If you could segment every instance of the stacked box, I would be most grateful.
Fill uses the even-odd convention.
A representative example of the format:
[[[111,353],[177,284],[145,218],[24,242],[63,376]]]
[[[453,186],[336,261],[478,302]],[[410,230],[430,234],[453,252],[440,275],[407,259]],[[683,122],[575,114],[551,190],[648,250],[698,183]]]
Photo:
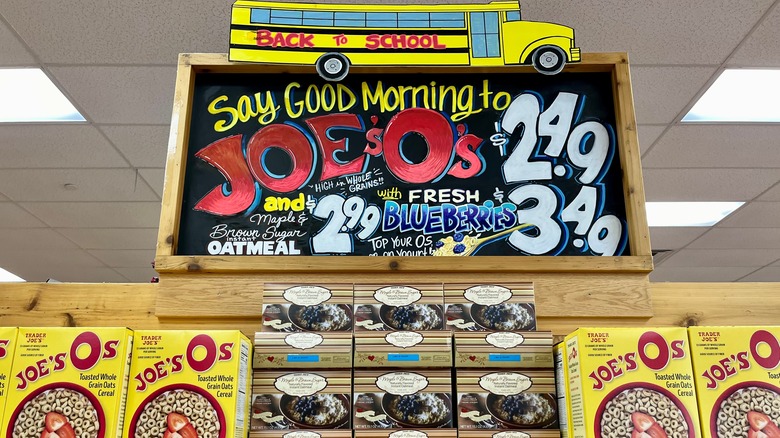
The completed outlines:
[[[556,430],[499,430],[460,430],[458,434],[458,438],[559,438],[561,434]]]
[[[355,429],[408,429],[451,428],[453,424],[451,372],[447,370],[422,370],[413,372],[401,371],[367,370],[354,370],[354,414],[353,423]]]
[[[290,332],[294,331],[313,332],[321,332],[340,331],[351,332],[353,328],[353,293],[351,284],[322,284],[318,285],[308,284],[266,284],[264,288],[262,311],[263,317],[261,332]]]
[[[18,438],[65,438],[77,436],[83,438],[122,437],[125,400],[128,384],[128,370],[133,339],[133,331],[124,328],[19,328],[11,375],[13,379],[8,388],[2,430],[3,436]]]
[[[534,296],[534,291],[532,283],[508,283],[500,285],[492,284],[453,283],[444,285],[446,329],[469,331],[527,331],[536,330],[536,316]]]
[[[0,425],[3,424],[4,411],[6,398],[8,392],[12,381],[10,376],[12,369],[18,329],[12,328],[0,327]]]
[[[780,327],[691,327],[688,331],[691,347],[702,432],[702,436],[708,438],[724,438],[769,437],[780,436],[780,331]]]
[[[368,330],[390,330],[421,331],[440,330],[444,328],[443,313],[443,290],[441,284],[391,285],[367,285],[355,285],[354,299],[355,311],[355,331]]]
[[[450,331],[426,331],[416,332],[408,331],[374,332],[355,332],[355,366],[365,368],[450,368],[452,364],[452,337]]]
[[[244,438],[247,431],[248,395],[250,389],[249,370],[251,347],[248,339],[238,331],[185,331],[141,330],[136,332],[136,340],[133,350],[133,359],[130,371],[131,378],[123,438],[166,437],[177,434],[185,438],[195,435],[200,438]]]
[[[340,371],[331,370],[327,371],[297,372],[284,373],[267,371],[254,372],[253,393],[251,406],[252,416],[251,431],[258,431],[272,429],[349,429],[351,408],[351,372],[347,370]]]
[[[256,369],[326,369],[351,368],[353,357],[353,340],[351,332],[324,332],[318,333],[306,332],[284,333],[267,333],[256,333],[253,366]]]
[[[458,426],[460,430],[481,429],[525,429],[529,430],[550,429],[557,429],[559,422],[553,370],[532,370],[520,372],[463,370],[459,369],[457,373],[458,404],[457,408],[459,413]]]
[[[454,332],[455,346],[455,368],[510,368],[517,369],[540,368],[549,369],[553,367],[552,333],[544,331],[536,331],[532,332]]]
[[[458,436],[457,430],[453,429],[428,429],[424,430],[402,429],[398,430],[376,429],[360,429],[354,431],[354,438],[457,438]]]
[[[698,418],[693,376],[686,328],[582,328],[567,336],[565,341],[567,363],[571,437],[580,438],[603,438],[637,436],[659,436],[695,438],[701,436]]]
[[[568,379],[565,343],[560,342],[554,346],[554,364],[557,399],[559,414],[559,426],[561,438],[569,438],[569,433],[570,414],[569,407],[569,398],[567,386]]]

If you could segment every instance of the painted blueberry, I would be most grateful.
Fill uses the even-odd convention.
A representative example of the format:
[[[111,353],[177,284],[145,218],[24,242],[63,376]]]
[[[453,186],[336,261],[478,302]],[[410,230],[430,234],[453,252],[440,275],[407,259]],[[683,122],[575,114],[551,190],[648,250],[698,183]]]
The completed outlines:
[[[453,248],[453,252],[456,254],[459,254],[464,252],[466,250],[466,246],[463,244],[458,244]]]
[[[464,235],[461,233],[456,233],[453,235],[453,239],[457,242],[462,242],[464,238]]]
[[[434,245],[436,249],[437,248],[440,248],[444,246],[444,242],[440,240],[438,241],[436,241]]]

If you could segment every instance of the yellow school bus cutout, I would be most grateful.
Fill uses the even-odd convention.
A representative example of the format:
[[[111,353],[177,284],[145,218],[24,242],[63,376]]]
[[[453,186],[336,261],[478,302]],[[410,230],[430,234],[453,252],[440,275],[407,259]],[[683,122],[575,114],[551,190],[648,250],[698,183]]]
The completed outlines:
[[[315,65],[318,73],[327,80],[338,81],[347,75],[350,65],[363,66],[415,65],[422,66],[492,66],[530,64],[543,74],[557,74],[567,62],[580,62],[580,49],[575,46],[573,28],[553,23],[522,21],[519,6],[516,2],[500,1],[484,4],[432,5],[322,4],[238,0],[232,8],[229,57],[230,61]]]

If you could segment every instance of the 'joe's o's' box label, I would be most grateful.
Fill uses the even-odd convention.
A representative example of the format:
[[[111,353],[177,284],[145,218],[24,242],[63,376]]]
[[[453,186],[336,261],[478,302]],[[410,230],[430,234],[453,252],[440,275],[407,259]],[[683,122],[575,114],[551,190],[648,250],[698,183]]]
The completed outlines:
[[[0,327],[0,425],[3,421],[5,401],[11,380],[9,376],[12,370],[12,365],[14,356],[14,352],[16,344],[17,328],[10,328]],[[3,432],[0,432],[1,437]]]
[[[19,328],[11,374],[8,379],[6,407],[2,427],[2,436],[18,438],[111,438],[121,436],[127,385],[127,375],[134,332],[124,328]]]
[[[689,332],[703,437],[723,438],[772,437],[780,435],[780,327],[700,327],[690,327]]]
[[[238,331],[137,331],[130,374],[129,390],[123,437],[132,438],[160,437],[165,436],[228,438],[245,437],[247,432],[248,398],[251,383],[249,375],[250,347],[249,340]]]
[[[701,437],[687,333],[685,328],[666,327],[662,328],[582,328],[567,336],[565,358],[567,367],[571,436],[578,438],[604,438],[622,436],[635,436],[696,438]]]

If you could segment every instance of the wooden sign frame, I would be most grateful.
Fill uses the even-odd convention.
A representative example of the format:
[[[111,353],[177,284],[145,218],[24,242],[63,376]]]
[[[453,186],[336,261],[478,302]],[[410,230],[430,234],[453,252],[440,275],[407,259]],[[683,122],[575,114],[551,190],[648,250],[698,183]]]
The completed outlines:
[[[611,72],[612,76],[617,142],[619,153],[631,255],[609,257],[587,256],[490,256],[468,257],[386,257],[334,256],[324,257],[302,256],[188,256],[176,255],[176,246],[179,230],[191,111],[191,105],[196,75],[203,73],[315,73],[313,66],[301,66],[230,63],[224,54],[181,54],[179,59],[170,136],[167,155],[164,190],[155,262],[155,268],[160,274],[190,272],[233,273],[292,272],[535,272],[595,272],[650,273],[653,266],[645,206],[645,199],[628,60],[626,53],[584,54],[581,63],[568,65],[564,72]],[[483,67],[371,67],[353,68],[352,73],[472,73],[511,72],[538,74],[529,66]]]

